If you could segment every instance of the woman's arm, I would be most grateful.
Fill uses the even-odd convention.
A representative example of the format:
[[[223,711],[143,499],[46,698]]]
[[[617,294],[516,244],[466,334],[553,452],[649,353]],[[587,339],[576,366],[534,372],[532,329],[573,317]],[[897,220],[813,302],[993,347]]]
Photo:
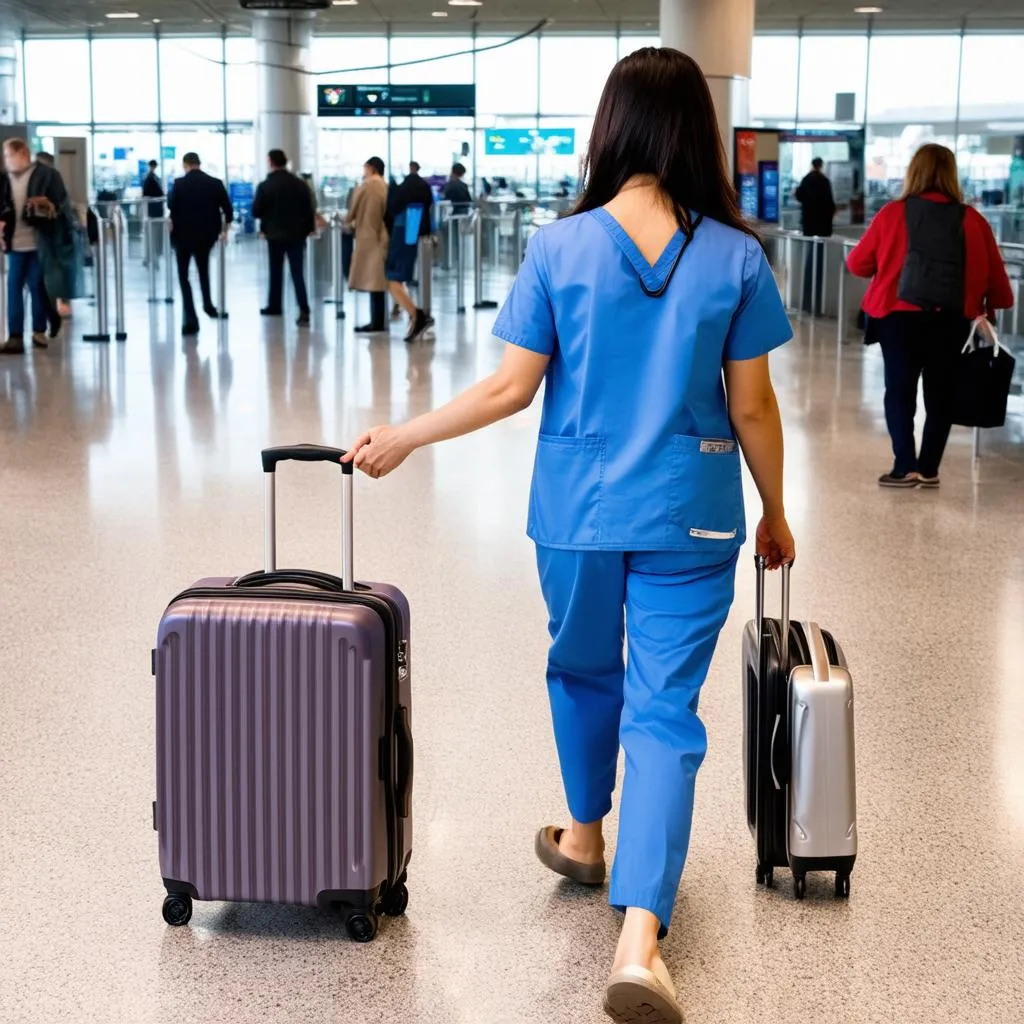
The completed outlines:
[[[795,559],[795,545],[785,517],[783,497],[783,435],[778,405],[770,377],[768,355],[746,360],[726,361],[724,368],[730,419],[762,501],[764,515],[757,532],[757,551],[766,556],[770,568]]]
[[[866,278],[873,277],[877,270],[877,260],[878,226],[883,216],[883,210],[873,220],[860,240],[847,256],[847,269],[856,276]]]
[[[396,469],[415,449],[473,432],[525,409],[531,404],[544,378],[550,357],[536,353],[517,345],[507,343],[502,361],[497,371],[440,408],[399,426],[378,426],[366,432],[355,441],[342,461],[353,462],[356,468],[376,479]]]

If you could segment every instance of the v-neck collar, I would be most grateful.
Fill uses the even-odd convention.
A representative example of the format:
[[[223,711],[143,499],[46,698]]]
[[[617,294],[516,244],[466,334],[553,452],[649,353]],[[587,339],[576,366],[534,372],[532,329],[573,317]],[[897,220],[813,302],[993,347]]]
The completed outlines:
[[[603,206],[589,211],[604,227],[620,247],[633,266],[647,290],[653,294],[662,290],[680,252],[686,241],[686,235],[678,228],[653,266],[649,263],[633,240],[619,222]]]

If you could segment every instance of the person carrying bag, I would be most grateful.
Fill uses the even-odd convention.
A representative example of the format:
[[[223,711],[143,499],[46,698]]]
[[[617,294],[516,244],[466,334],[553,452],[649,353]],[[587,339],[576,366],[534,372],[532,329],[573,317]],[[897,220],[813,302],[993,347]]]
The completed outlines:
[[[1008,400],[1015,368],[1015,359],[1000,341],[995,328],[985,317],[978,317],[973,321],[967,341],[962,350],[954,379],[952,423],[969,427],[984,428],[1002,427],[1005,422]],[[986,336],[992,344],[982,344]]]

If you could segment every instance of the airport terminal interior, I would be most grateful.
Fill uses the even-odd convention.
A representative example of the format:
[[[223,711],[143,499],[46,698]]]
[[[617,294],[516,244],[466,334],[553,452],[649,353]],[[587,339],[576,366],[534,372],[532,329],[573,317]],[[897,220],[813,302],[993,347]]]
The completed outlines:
[[[604,888],[588,889],[550,874],[533,854],[537,828],[568,823],[545,686],[548,623],[525,519],[542,402],[478,434],[419,451],[383,481],[354,474],[354,577],[393,583],[409,597],[415,763],[407,912],[382,919],[373,942],[354,942],[343,913],[313,906],[197,899],[186,926],[166,922],[157,822],[155,646],[167,603],[201,577],[236,577],[264,568],[264,477],[258,453],[271,444],[349,445],[366,429],[433,410],[497,368],[505,346],[491,328],[534,236],[572,212],[600,92],[616,60],[643,46],[670,45],[693,54],[708,75],[742,212],[756,222],[795,335],[770,357],[785,433],[786,511],[800,551],[792,572],[793,619],[819,621],[841,641],[856,695],[856,857],[848,900],[834,897],[832,874],[809,873],[801,900],[785,866],[763,887],[745,811],[743,631],[756,606],[753,540],[740,551],[734,601],[700,699],[709,752],[697,778],[692,842],[663,954],[688,1024],[1013,1024],[1024,1019],[1024,335],[1017,311],[1024,274],[1024,13],[1016,1],[888,0],[860,9],[850,0],[350,0],[250,10],[235,0],[0,0],[0,134],[53,154],[81,223],[84,270],[57,340],[0,358],[0,1015],[4,1024],[379,1022],[421,1024],[597,1023],[621,921]],[[844,270],[845,258],[880,208],[899,193],[912,155],[926,141],[954,151],[965,198],[990,224],[1017,303],[997,317],[1000,341],[1018,360],[1001,428],[953,427],[938,488],[880,489],[876,479],[892,467],[880,346],[863,344],[863,282]],[[420,240],[412,292],[435,324],[409,343],[404,312],[374,335],[354,332],[371,316],[367,295],[345,285],[345,209],[371,155],[399,182],[415,160],[440,200],[453,163],[464,165],[472,203],[437,202],[431,232]],[[141,199],[150,160],[165,191],[190,150],[225,184],[235,216],[210,256],[215,316],[186,337],[164,200]],[[304,245],[312,322],[303,327],[286,273],[283,317],[265,317],[269,269],[252,198],[276,146],[315,193],[317,229]],[[340,474],[325,466],[288,464],[277,473],[278,564],[342,574]],[[819,155],[836,191],[835,234],[807,243],[793,190]],[[758,491],[744,472],[748,533],[759,518]],[[779,609],[779,575],[769,576],[765,607]],[[616,809],[606,825],[609,862],[616,845]]]

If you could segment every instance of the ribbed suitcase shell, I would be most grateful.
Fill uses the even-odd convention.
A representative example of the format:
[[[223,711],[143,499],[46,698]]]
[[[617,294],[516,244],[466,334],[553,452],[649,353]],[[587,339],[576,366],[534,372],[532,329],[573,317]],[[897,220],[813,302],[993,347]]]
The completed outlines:
[[[387,685],[396,686],[395,703],[411,709],[411,663],[399,674],[386,661],[384,622],[373,608],[319,598],[313,589],[305,600],[275,596],[273,589],[215,597],[190,594],[195,589],[228,588],[232,579],[202,579],[169,606],[161,622],[154,659],[157,706],[157,798],[154,820],[159,833],[160,868],[169,892],[186,892],[202,900],[265,901],[312,905],[338,903],[368,907],[402,875],[411,850],[411,819],[390,819],[381,763],[384,750],[391,750],[385,713]],[[396,588],[369,583],[367,592],[385,596],[397,605],[406,652],[409,638],[409,605]],[[389,835],[397,844],[389,878]]]

